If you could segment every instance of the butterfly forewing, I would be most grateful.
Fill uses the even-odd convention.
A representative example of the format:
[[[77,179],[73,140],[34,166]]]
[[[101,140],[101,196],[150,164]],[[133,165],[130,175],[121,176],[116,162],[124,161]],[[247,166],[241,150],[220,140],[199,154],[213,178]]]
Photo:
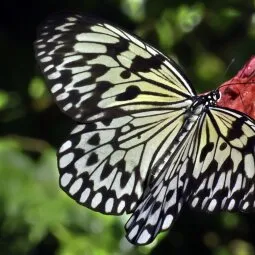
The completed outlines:
[[[59,15],[49,20],[39,28],[38,39],[35,44],[36,56],[43,72],[47,78],[53,96],[60,109],[74,119],[83,122],[123,116],[129,113],[159,109],[179,108],[186,107],[191,104],[191,98],[195,94],[183,74],[174,62],[153,48],[136,37],[118,28],[106,23],[100,22],[77,15],[63,16]]]

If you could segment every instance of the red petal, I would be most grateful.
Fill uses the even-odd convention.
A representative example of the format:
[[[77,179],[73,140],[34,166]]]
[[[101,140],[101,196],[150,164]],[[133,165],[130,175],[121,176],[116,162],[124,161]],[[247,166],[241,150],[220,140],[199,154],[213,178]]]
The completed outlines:
[[[220,106],[225,107],[237,110],[247,114],[255,120],[255,56],[253,56],[244,66],[237,74],[237,75],[230,80],[226,82],[219,87],[221,94],[221,98],[216,105]]]

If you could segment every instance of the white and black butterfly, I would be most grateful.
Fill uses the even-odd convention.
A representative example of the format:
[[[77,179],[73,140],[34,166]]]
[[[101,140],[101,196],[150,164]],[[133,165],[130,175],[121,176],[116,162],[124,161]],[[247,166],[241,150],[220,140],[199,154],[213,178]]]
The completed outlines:
[[[220,92],[216,90],[202,96],[198,96],[181,70],[173,61],[143,41],[119,28],[106,23],[87,18],[76,14],[63,16],[56,16],[48,20],[39,30],[38,39],[35,43],[36,57],[43,73],[47,79],[50,90],[59,108],[78,123],[58,151],[58,161],[61,188],[78,203],[101,213],[118,215],[125,213],[134,213],[126,225],[127,237],[133,244],[147,244],[154,240],[158,233],[169,228],[175,220],[185,202],[193,208],[211,212],[218,210],[235,211],[252,211],[255,206],[254,184],[255,168],[255,121],[240,112],[215,106],[220,97]]]

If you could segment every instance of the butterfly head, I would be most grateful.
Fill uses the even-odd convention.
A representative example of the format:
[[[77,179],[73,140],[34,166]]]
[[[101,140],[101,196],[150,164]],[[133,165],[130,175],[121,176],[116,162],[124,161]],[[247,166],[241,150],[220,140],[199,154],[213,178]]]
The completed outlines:
[[[193,114],[199,115],[203,110],[203,109],[208,107],[211,106],[215,106],[218,100],[220,99],[221,95],[219,90],[217,89],[218,90],[214,90],[204,95],[203,95],[196,97],[190,109],[190,112]]]
[[[205,94],[206,99],[206,103],[204,104],[209,105],[216,105],[217,101],[219,101],[221,97],[221,92],[217,89],[215,90],[213,90],[206,95]]]

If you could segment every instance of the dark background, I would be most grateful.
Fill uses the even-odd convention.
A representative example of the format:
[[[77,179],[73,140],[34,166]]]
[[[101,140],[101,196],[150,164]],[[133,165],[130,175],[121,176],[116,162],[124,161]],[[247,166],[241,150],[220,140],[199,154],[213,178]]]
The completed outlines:
[[[233,76],[254,53],[255,25],[254,1],[240,0],[227,1],[219,0],[212,1],[126,0],[98,0],[56,1],[47,0],[34,2],[18,1],[6,1],[1,3],[0,17],[0,134],[0,254],[29,254],[33,255],[46,254],[71,255],[76,254],[100,255],[121,254],[180,254],[251,255],[255,254],[255,214],[238,214],[223,213],[210,215],[185,209],[170,231],[163,234],[151,245],[144,247],[134,247],[125,240],[123,226],[128,216],[118,217],[100,215],[78,205],[64,194],[58,187],[58,173],[56,165],[55,149],[63,142],[73,124],[72,120],[62,114],[53,103],[35,61],[33,49],[33,43],[36,37],[36,27],[50,14],[61,11],[78,11],[91,16],[105,19],[134,33],[179,62],[199,92],[204,92],[216,87]],[[233,58],[235,62],[227,69]]]

